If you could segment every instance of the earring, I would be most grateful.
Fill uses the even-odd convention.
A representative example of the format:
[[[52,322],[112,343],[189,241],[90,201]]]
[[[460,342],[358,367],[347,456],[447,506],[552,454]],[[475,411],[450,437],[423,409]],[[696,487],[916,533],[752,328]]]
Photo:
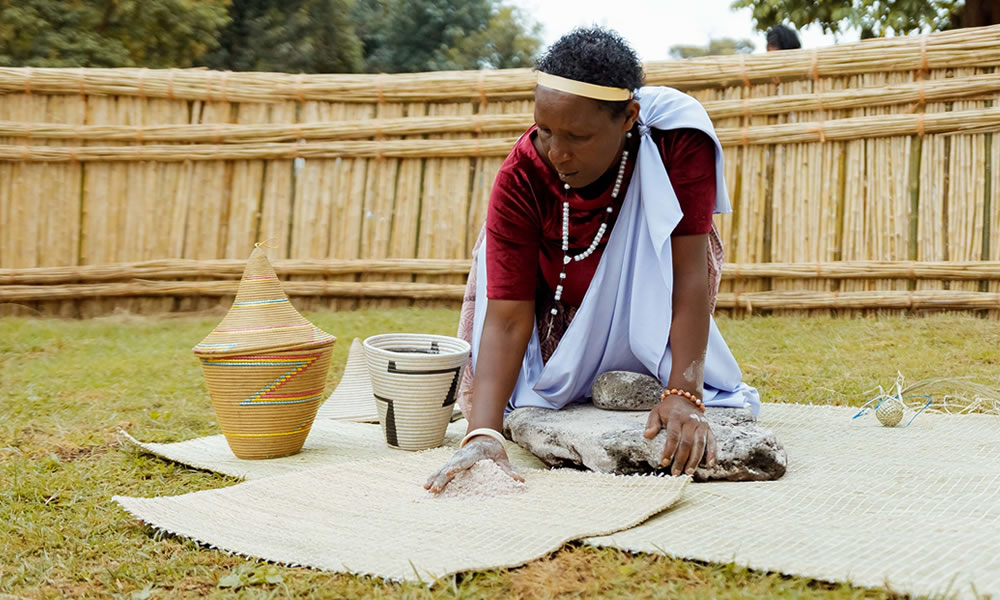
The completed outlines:
[[[632,136],[632,135],[631,131],[627,132],[626,133],[626,138],[631,138]]]

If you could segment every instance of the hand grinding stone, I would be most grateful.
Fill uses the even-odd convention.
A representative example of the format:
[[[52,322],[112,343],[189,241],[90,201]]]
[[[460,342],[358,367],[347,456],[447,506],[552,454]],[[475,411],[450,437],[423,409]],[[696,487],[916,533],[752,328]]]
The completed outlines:
[[[666,440],[666,432],[662,431],[651,441],[643,436],[649,410],[658,402],[664,388],[655,378],[643,374],[618,371],[601,374],[592,386],[593,405],[573,405],[558,411],[539,408],[516,409],[506,417],[504,425],[506,435],[550,466],[585,468],[600,472],[626,474],[663,472],[659,462]],[[746,409],[708,408],[705,414],[717,442],[718,450],[716,465],[711,468],[699,467],[693,476],[696,481],[717,480],[741,481],[778,479],[784,474],[787,463],[787,453],[771,431],[758,425],[751,412]]]
[[[649,411],[658,403],[665,388],[659,382],[656,378],[643,374],[624,371],[609,371],[598,376],[592,385],[591,392],[594,406],[608,410],[640,410]]]
[[[626,474],[661,472],[660,458],[666,441],[666,431],[661,431],[652,441],[642,436],[649,413],[641,411],[607,411],[588,405],[572,405],[557,411],[533,407],[516,409],[505,418],[504,427],[506,435],[550,466],[584,468],[600,472]],[[780,478],[786,470],[787,458],[785,451],[772,432],[758,425],[748,409],[708,408],[705,414],[718,444],[717,461],[713,468],[699,467],[694,474],[694,480],[762,481]]]

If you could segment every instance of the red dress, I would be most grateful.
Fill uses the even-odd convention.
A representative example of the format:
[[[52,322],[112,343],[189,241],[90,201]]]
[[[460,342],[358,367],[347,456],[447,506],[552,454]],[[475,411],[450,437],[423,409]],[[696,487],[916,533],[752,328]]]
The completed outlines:
[[[557,175],[540,157],[532,142],[536,130],[533,126],[518,142],[499,170],[490,198],[486,223],[487,265],[487,296],[492,299],[526,300],[551,298],[562,267],[562,203],[567,197],[570,204],[569,244],[571,256],[584,251],[591,243],[606,215],[606,207],[612,204],[614,211],[609,215],[607,232],[594,253],[587,259],[568,263],[562,296],[564,305],[578,307],[594,274],[622,204],[634,168],[639,136],[634,134],[625,144],[630,154],[618,199],[612,199],[611,194],[619,166],[618,160],[596,181],[585,188],[565,190]],[[659,150],[684,216],[672,235],[709,234],[716,197],[715,145],[709,136],[699,130],[685,129],[663,131],[653,129],[651,135]]]

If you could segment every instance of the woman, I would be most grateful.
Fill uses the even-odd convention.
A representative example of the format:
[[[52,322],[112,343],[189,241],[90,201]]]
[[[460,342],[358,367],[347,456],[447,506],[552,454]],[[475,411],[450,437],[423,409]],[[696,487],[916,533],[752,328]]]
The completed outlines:
[[[428,480],[425,488],[439,493],[455,475],[483,459],[491,459],[513,477],[500,432],[505,412],[525,405],[556,409],[586,399],[594,378],[614,369],[654,374],[669,390],[649,414],[645,436],[652,439],[662,428],[668,432],[661,460],[676,476],[715,461],[715,442],[700,405],[759,408],[758,392],[742,383],[739,368],[711,319],[722,256],[711,214],[730,210],[722,174],[722,152],[706,112],[690,97],[669,88],[642,88],[643,70],[634,51],[614,31],[595,28],[574,30],[556,42],[539,61],[533,126],[521,137],[497,174],[470,284],[475,290],[471,331],[473,378],[471,401],[460,395],[460,404],[469,421],[469,432],[451,461]]]

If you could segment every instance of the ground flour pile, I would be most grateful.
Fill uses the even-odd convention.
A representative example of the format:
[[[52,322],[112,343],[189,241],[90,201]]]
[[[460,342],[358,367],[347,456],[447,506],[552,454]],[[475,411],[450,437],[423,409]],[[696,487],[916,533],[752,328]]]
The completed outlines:
[[[525,484],[512,478],[491,460],[484,459],[477,462],[470,468],[457,474],[439,495],[440,497],[457,498],[480,497],[491,497],[523,492],[526,488]]]

